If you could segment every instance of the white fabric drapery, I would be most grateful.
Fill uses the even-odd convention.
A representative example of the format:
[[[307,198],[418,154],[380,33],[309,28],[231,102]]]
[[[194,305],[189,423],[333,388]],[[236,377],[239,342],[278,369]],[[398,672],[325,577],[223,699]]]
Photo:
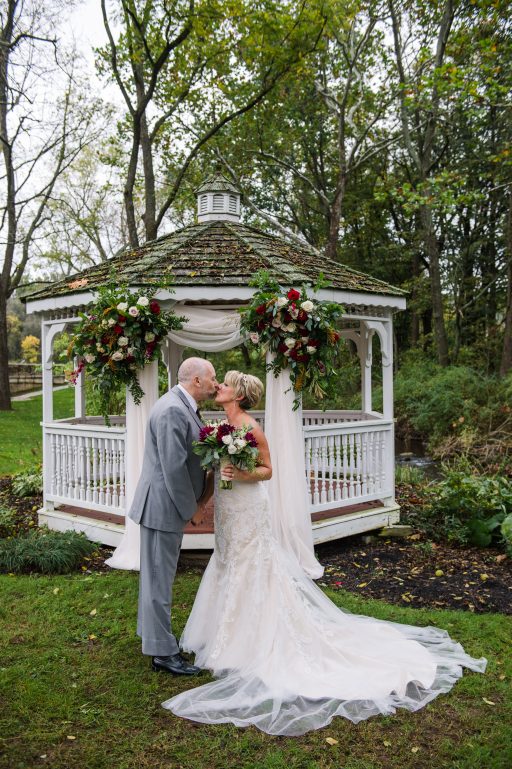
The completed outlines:
[[[307,504],[301,411],[292,411],[293,401],[289,372],[285,370],[276,378],[269,371],[266,383],[265,431],[269,443],[273,467],[273,477],[270,482],[269,490],[274,522],[274,533],[283,547],[293,552],[308,575],[318,579],[324,571],[314,556],[311,522]],[[231,310],[215,310],[177,304],[174,308],[175,313],[189,318],[182,329],[170,331],[168,336],[177,345],[205,352],[218,352],[236,347],[242,340],[239,312]],[[129,510],[142,467],[146,424],[151,409],[158,397],[157,363],[154,362],[139,373],[139,380],[145,396],[141,404],[136,406],[128,393],[126,420],[127,427],[126,450],[126,510]],[[139,526],[126,516],[126,528],[121,543],[106,563],[114,569],[140,570]]]
[[[142,466],[144,450],[146,424],[152,407],[158,399],[158,366],[157,361],[153,361],[138,372],[138,379],[141,387],[144,392],[144,396],[140,404],[136,405],[129,391],[127,391],[126,408],[126,418],[125,473],[126,483],[125,496],[127,513],[131,505]],[[112,556],[104,562],[112,568],[130,570],[140,570],[140,526],[126,516],[125,521],[125,531],[122,539]]]
[[[268,371],[266,381],[265,434],[269,443],[273,472],[269,485],[269,495],[274,535],[284,550],[293,552],[307,575],[313,579],[319,579],[323,574],[324,569],[316,559],[314,553],[311,520],[307,502],[307,495],[302,414],[302,407],[293,412],[294,393],[290,378],[289,369],[284,369],[276,379],[272,371]],[[271,362],[273,354],[267,352],[267,363]]]

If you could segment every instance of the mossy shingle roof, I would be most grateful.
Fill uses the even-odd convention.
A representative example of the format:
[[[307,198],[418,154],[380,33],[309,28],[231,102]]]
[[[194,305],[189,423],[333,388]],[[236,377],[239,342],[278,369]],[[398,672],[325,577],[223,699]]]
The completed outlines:
[[[211,221],[191,225],[138,247],[126,249],[107,261],[89,268],[27,296],[28,301],[74,294],[95,289],[108,282],[112,274],[117,282],[139,287],[150,286],[160,282],[172,274],[174,286],[247,286],[258,270],[265,269],[284,286],[303,283],[314,284],[321,271],[335,289],[402,297],[406,292],[391,285],[326,258],[305,245],[298,245],[243,224],[226,221]]]

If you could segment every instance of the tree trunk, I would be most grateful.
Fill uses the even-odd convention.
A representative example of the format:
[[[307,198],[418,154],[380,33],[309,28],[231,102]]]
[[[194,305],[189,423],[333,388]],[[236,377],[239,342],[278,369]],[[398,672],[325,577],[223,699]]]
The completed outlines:
[[[346,172],[343,168],[340,172],[338,183],[333,203],[331,207],[329,219],[329,231],[325,254],[327,258],[335,260],[337,258],[339,234],[342,208],[345,195],[346,183]]]
[[[500,375],[504,376],[512,369],[512,190],[509,194],[509,208],[507,218],[506,237],[507,275],[507,295],[505,317],[505,328],[503,342],[502,355],[500,369]]]
[[[433,224],[431,209],[426,205],[422,205],[420,209],[420,215],[425,252],[429,262],[430,283],[431,289],[432,315],[435,341],[438,360],[442,366],[447,366],[449,362],[448,351],[448,344],[444,320],[443,302],[441,281],[439,248]]]
[[[12,410],[8,368],[8,338],[7,315],[7,302],[4,290],[0,290],[0,411]]]

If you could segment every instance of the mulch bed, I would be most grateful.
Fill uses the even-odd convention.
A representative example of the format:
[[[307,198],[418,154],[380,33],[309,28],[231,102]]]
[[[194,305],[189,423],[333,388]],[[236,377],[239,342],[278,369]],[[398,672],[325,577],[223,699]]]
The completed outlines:
[[[358,535],[318,546],[316,552],[326,571],[319,584],[336,590],[341,589],[396,604],[427,608],[440,608],[466,610],[477,613],[490,612],[512,614],[512,560],[498,549],[460,548],[429,542],[422,534],[416,533],[402,539]],[[0,504],[15,511],[16,529],[20,534],[37,527],[37,510],[42,504],[41,497],[18,498],[12,494],[10,478],[0,478]],[[107,571],[104,561],[113,552],[111,548],[101,547],[96,555],[83,562],[82,571]],[[181,568],[204,565],[205,558],[197,560],[190,554],[182,553]]]

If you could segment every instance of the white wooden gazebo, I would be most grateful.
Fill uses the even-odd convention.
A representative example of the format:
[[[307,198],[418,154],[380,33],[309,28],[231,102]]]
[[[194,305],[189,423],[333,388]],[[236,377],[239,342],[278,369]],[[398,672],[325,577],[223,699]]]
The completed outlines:
[[[127,501],[136,481],[127,470],[130,466],[127,438],[134,409],[127,409],[128,418],[113,416],[109,427],[101,417],[86,415],[83,374],[75,389],[75,417],[56,421],[53,415],[52,378],[52,346],[57,335],[72,328],[79,319],[78,315],[94,298],[94,289],[106,282],[113,269],[120,282],[141,290],[155,284],[171,271],[174,279],[174,292],[159,290],[158,299],[164,308],[178,304],[177,313],[186,315],[187,306],[224,310],[242,307],[254,293],[248,283],[258,269],[265,269],[284,286],[314,284],[321,271],[333,286],[319,291],[319,298],[340,303],[344,309],[340,333],[356,345],[361,371],[361,401],[360,410],[306,410],[302,412],[307,494],[315,544],[386,526],[399,521],[399,508],[394,499],[393,345],[393,314],[405,308],[404,291],[321,256],[311,249],[240,223],[240,193],[229,181],[217,173],[199,188],[197,223],[134,249],[127,249],[106,263],[92,267],[27,297],[27,312],[42,314],[43,401],[43,457],[44,499],[38,520],[53,529],[85,531],[89,539],[116,546],[123,534]],[[378,335],[382,370],[383,410],[377,413],[372,406],[372,339]],[[210,515],[199,528],[185,530],[184,549],[211,549],[214,541]],[[169,339],[162,349],[171,387],[184,349]],[[264,424],[263,410],[254,414]],[[158,371],[153,364],[154,388]]]

